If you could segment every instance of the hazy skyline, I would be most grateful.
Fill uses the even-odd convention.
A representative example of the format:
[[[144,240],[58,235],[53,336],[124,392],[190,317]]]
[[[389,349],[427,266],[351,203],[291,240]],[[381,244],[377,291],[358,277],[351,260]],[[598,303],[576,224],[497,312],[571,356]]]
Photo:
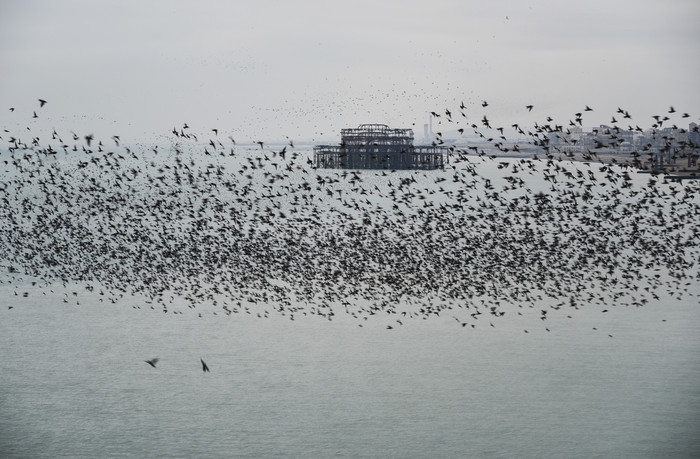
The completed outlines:
[[[498,125],[540,122],[551,116],[561,125],[587,104],[595,109],[584,117],[584,127],[606,123],[619,105],[630,112],[634,123],[646,128],[653,122],[651,115],[665,113],[670,105],[692,117],[678,120],[680,126],[699,119],[700,95],[697,90],[700,8],[694,1],[488,2],[460,1],[384,2],[258,1],[214,2],[151,1],[57,1],[4,1],[0,7],[0,101],[0,127],[15,132],[19,129],[62,129],[143,140],[166,136],[173,127],[188,123],[196,133],[218,128],[220,135],[232,135],[239,141],[337,138],[341,128],[374,122],[413,128],[418,138],[430,112],[467,105],[470,124],[486,115]],[[39,111],[38,97],[50,102]],[[535,106],[530,114],[524,107],[530,103]]]

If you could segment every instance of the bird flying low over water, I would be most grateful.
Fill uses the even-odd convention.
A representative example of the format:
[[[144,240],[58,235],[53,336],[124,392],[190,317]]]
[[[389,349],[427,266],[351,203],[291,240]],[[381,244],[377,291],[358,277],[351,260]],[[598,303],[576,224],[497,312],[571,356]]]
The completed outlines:
[[[154,368],[156,368],[156,365],[159,360],[159,358],[152,358],[154,359],[144,361]]]
[[[200,357],[201,365],[202,363],[202,368],[203,372],[210,372],[210,370],[206,363]]]

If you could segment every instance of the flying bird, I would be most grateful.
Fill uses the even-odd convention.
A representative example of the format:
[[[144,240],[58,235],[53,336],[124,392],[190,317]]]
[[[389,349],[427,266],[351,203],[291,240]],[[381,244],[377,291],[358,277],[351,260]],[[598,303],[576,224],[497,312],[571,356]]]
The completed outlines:
[[[156,368],[156,365],[159,360],[159,358],[152,358],[154,359],[144,361],[154,368]]]
[[[210,370],[206,363],[200,357],[201,365],[202,363],[202,368],[203,372],[210,372]]]

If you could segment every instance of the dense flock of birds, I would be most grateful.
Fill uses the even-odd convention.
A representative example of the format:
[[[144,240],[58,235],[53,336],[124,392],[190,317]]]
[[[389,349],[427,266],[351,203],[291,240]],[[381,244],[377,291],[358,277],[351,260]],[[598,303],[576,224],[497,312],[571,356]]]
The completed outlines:
[[[700,256],[698,225],[700,197],[697,180],[670,182],[663,175],[639,174],[634,165],[597,162],[593,150],[584,158],[563,157],[550,149],[549,136],[566,128],[549,121],[530,128],[514,126],[541,155],[501,158],[480,147],[449,147],[450,162],[443,170],[413,171],[316,169],[310,152],[293,144],[271,145],[260,140],[243,145],[216,128],[195,132],[187,123],[173,128],[166,145],[128,145],[118,135],[102,140],[92,135],[53,131],[47,140],[30,131],[0,133],[0,233],[2,282],[13,285],[15,298],[8,300],[10,309],[41,290],[65,287],[65,302],[78,302],[83,293],[99,297],[100,301],[152,308],[175,314],[186,312],[235,316],[246,313],[264,318],[274,314],[293,320],[314,315],[330,321],[342,313],[362,325],[379,318],[380,325],[392,330],[411,320],[448,316],[460,327],[496,326],[498,318],[511,314],[536,314],[549,331],[549,317],[583,308],[639,307],[663,297],[696,296]],[[486,116],[471,124],[464,103],[457,109],[435,114],[463,131],[471,129],[503,153],[519,151]],[[37,117],[47,102],[41,99],[32,117]],[[582,124],[580,112],[572,124]]]

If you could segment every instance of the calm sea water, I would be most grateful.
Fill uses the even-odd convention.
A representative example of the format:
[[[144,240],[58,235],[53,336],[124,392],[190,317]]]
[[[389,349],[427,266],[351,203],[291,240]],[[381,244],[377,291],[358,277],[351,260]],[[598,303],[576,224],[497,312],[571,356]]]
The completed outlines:
[[[697,302],[666,299],[639,309],[612,310],[602,318],[600,312],[583,309],[570,319],[553,317],[547,333],[534,315],[499,320],[496,327],[461,328],[440,318],[411,322],[389,331],[381,320],[358,327],[357,322],[330,322],[311,317],[293,321],[281,317],[177,315],[98,302],[98,298],[81,294],[64,303],[64,291],[42,289],[28,297],[15,300],[13,287],[4,285],[0,313],[0,447],[3,457],[637,457],[698,457],[700,450],[700,318]],[[155,357],[161,358],[155,370],[143,361]],[[201,372],[200,357],[208,363],[212,373]]]
[[[31,285],[32,279],[2,273],[0,295],[0,458],[112,457],[420,457],[615,458],[700,457],[700,289],[695,284],[679,299],[659,290],[660,299],[641,308],[607,305],[609,312],[602,314],[600,305],[583,305],[571,313],[553,314],[543,323],[536,312],[519,315],[512,311],[489,326],[488,319],[480,320],[477,328],[461,327],[448,314],[428,320],[414,319],[396,327],[396,316],[377,315],[365,323],[339,313],[333,322],[314,316],[297,315],[294,320],[273,313],[268,319],[242,313],[227,316],[214,307],[165,314],[139,297],[128,297],[114,305],[83,286]],[[384,186],[382,179],[365,173],[366,186]],[[485,164],[489,178],[500,173],[495,163]],[[548,185],[534,177],[530,188],[547,190]],[[144,361],[155,357],[161,358],[155,370]],[[200,357],[208,363],[212,373],[202,373]],[[433,177],[417,178],[434,187]]]

